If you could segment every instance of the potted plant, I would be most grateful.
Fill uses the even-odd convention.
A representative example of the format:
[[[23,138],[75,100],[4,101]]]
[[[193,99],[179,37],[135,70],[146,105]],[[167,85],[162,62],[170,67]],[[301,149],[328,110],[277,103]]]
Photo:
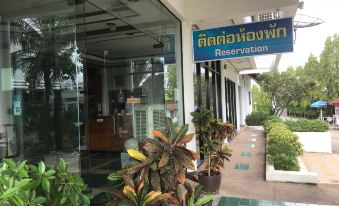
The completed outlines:
[[[220,170],[224,167],[225,161],[229,161],[231,155],[231,151],[228,147],[223,145],[225,139],[232,135],[235,131],[234,126],[231,124],[223,122],[214,118],[211,111],[202,109],[198,109],[197,111],[191,113],[192,117],[193,117],[192,121],[194,124],[196,131],[200,138],[200,141],[202,141],[203,145],[200,152],[204,155],[205,159],[203,163],[199,169],[198,178],[199,183],[202,185],[204,190],[210,192],[216,192],[219,190],[221,183],[221,174]]]
[[[181,128],[175,129],[171,119],[166,118],[166,131],[162,132],[157,130],[153,130],[153,134],[154,138],[145,138],[138,149],[128,149],[127,152],[134,160],[131,164],[120,170],[109,175],[108,179],[115,184],[115,188],[108,193],[101,195],[109,205],[124,205],[124,202],[134,202],[125,204],[130,205],[156,205],[201,206],[209,205],[212,201],[212,197],[207,195],[199,199],[199,188],[192,188],[187,180],[186,169],[196,169],[192,161],[198,158],[197,154],[191,151],[186,148],[186,143],[190,142],[193,138],[195,134],[186,134],[188,130],[188,125],[183,125]],[[147,195],[153,197],[147,200]],[[183,195],[186,189],[186,196]]]

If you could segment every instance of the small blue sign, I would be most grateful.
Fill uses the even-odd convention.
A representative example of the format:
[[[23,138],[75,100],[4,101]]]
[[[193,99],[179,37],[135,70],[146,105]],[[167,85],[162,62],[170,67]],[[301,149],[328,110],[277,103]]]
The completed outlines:
[[[167,34],[169,35],[164,35],[160,36],[162,43],[163,41],[164,46],[163,50],[164,58],[164,63],[167,64],[174,64],[176,63],[175,52],[176,41],[175,40],[175,35],[173,34]]]
[[[13,115],[16,116],[20,116],[22,112],[21,105],[21,96],[17,95],[13,95],[15,96],[12,96],[13,106]]]
[[[194,62],[197,62],[233,58],[253,56],[278,53],[293,52],[293,39],[292,18],[286,18],[284,19],[279,19],[268,21],[258,22],[232,26],[202,30],[193,31]]]

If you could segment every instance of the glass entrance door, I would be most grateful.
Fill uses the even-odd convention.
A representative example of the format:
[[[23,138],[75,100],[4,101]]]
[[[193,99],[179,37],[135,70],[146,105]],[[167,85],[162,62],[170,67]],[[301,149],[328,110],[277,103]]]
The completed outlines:
[[[87,131],[87,137],[82,148],[82,174],[90,187],[104,187],[108,184],[107,177],[111,172],[119,169],[129,163],[128,155],[125,146],[136,148],[141,140],[146,137],[151,137],[153,129],[165,130],[165,101],[163,44],[159,41],[125,22],[112,14],[111,10],[105,10],[112,5],[99,4],[95,1],[85,1],[85,14],[86,34],[85,41],[86,49],[84,55],[86,60],[85,77],[86,81],[87,117],[86,125]],[[126,8],[120,8],[122,12],[124,9],[127,15],[130,11]]]

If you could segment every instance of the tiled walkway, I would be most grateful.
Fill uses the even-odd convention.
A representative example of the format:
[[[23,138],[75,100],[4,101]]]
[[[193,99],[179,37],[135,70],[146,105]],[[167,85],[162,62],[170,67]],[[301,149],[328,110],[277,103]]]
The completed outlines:
[[[325,205],[311,204],[298,203],[288,202],[275,201],[265,200],[249,199],[245,198],[227,197],[221,197],[219,202],[218,205],[219,206],[323,206]]]
[[[313,153],[305,153],[302,158],[302,159],[305,164],[305,165],[309,171],[316,172],[318,175],[319,181],[320,183],[335,184],[339,184],[339,155],[337,154],[314,153]],[[339,197],[339,192],[338,195]]]
[[[320,183],[335,184],[339,184],[339,129],[331,129],[330,132],[331,132],[332,142],[332,154],[320,153],[305,153],[302,158],[302,159],[306,166],[308,170],[312,171],[317,173]]]
[[[265,181],[265,138],[263,128],[245,127],[230,144],[230,147],[233,151],[233,156],[223,172],[223,178],[221,188],[219,193],[219,197],[235,197],[262,200],[266,200],[274,202],[282,201],[286,202],[331,205],[339,205],[339,184],[320,184],[316,185],[308,184],[282,183]]]

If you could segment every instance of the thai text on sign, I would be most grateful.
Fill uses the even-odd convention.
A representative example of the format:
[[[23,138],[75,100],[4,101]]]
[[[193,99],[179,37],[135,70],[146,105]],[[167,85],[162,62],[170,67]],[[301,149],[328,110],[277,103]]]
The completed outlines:
[[[193,31],[194,61],[196,62],[221,59],[234,58],[251,56],[280,53],[291,52],[293,51],[293,41],[292,18],[286,18],[284,19],[279,19],[268,21],[258,22],[211,29]]]

